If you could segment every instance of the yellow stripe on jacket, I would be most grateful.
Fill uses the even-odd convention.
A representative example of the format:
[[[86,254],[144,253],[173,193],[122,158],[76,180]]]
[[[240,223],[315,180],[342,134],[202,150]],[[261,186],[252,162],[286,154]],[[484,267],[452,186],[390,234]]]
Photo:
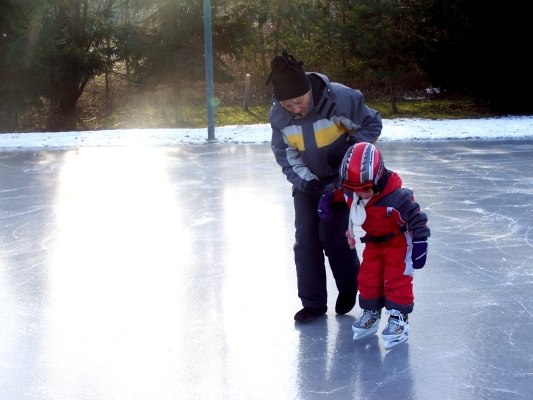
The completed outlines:
[[[346,128],[342,125],[338,125],[334,123],[330,120],[322,119],[317,121],[313,124],[315,133],[315,138],[318,148],[326,146],[332,143],[339,138],[339,137],[346,132]]]
[[[339,138],[339,137],[346,132],[346,128],[341,124],[336,124],[329,120],[325,119],[322,119],[313,123],[314,134],[316,143],[318,148],[326,146],[332,143]],[[305,146],[303,136],[302,125],[292,125],[283,129],[283,133],[285,134],[288,145],[301,151],[305,151]]]

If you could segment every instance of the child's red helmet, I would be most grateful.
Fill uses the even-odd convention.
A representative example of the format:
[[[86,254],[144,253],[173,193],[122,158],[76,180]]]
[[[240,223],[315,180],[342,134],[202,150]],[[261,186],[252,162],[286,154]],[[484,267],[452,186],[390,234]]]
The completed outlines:
[[[374,189],[378,186],[378,182],[383,175],[385,169],[382,155],[380,151],[372,144],[364,142],[360,142],[355,144],[348,149],[341,164],[340,171],[340,177],[342,181],[343,187],[351,191],[366,191],[370,189]]]

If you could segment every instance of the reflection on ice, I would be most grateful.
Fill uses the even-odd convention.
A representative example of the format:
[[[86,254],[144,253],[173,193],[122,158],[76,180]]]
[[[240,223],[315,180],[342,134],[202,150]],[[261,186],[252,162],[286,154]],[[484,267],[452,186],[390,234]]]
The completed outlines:
[[[527,399],[533,390],[531,354],[533,323],[532,269],[533,181],[524,172],[532,169],[532,141],[380,143],[389,168],[398,170],[429,214],[432,232],[428,265],[415,276],[415,309],[411,319],[410,343],[386,352],[379,335],[354,344],[350,327],[359,309],[340,317],[333,312],[337,291],[329,275],[329,314],[307,325],[297,325],[292,318],[301,305],[297,297],[292,248],[294,237],[291,190],[274,161],[269,145],[154,147],[100,147],[65,150],[11,151],[0,153],[0,398],[21,400],[92,399],[326,399]]]

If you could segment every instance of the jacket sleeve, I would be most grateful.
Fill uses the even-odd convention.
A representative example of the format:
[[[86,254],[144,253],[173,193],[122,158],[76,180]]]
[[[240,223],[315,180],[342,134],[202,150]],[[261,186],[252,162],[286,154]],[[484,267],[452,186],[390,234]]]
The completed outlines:
[[[381,116],[379,112],[367,106],[364,101],[364,96],[359,90],[353,89],[337,83],[332,83],[332,86],[336,92],[337,113],[339,120],[351,134],[356,142],[364,142],[375,143],[380,137],[382,130],[382,123]]]
[[[305,192],[309,191],[310,185],[310,181],[314,180],[318,180],[318,177],[310,171],[301,158],[298,150],[288,144],[286,138],[282,132],[273,127],[272,132],[271,147],[275,157],[276,161],[280,166],[284,175],[291,184],[298,189]]]
[[[427,240],[430,236],[430,230],[427,224],[428,218],[426,214],[420,210],[420,206],[414,199],[414,195],[412,189],[402,188],[401,200],[398,209],[402,218],[407,224],[407,228],[413,238],[419,240]]]

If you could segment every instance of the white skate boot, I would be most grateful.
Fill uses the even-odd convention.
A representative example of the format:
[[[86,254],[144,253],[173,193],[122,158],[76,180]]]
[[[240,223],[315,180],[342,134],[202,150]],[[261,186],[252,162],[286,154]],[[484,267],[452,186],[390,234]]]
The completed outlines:
[[[402,313],[397,310],[388,310],[386,314],[389,314],[388,324],[386,328],[382,331],[382,336],[385,342],[385,349],[390,349],[395,346],[408,340],[408,336],[409,326],[407,320],[407,315]]]
[[[355,341],[376,333],[378,329],[380,320],[380,310],[363,310],[362,315],[353,323],[352,328],[353,333],[354,331],[353,340]]]

